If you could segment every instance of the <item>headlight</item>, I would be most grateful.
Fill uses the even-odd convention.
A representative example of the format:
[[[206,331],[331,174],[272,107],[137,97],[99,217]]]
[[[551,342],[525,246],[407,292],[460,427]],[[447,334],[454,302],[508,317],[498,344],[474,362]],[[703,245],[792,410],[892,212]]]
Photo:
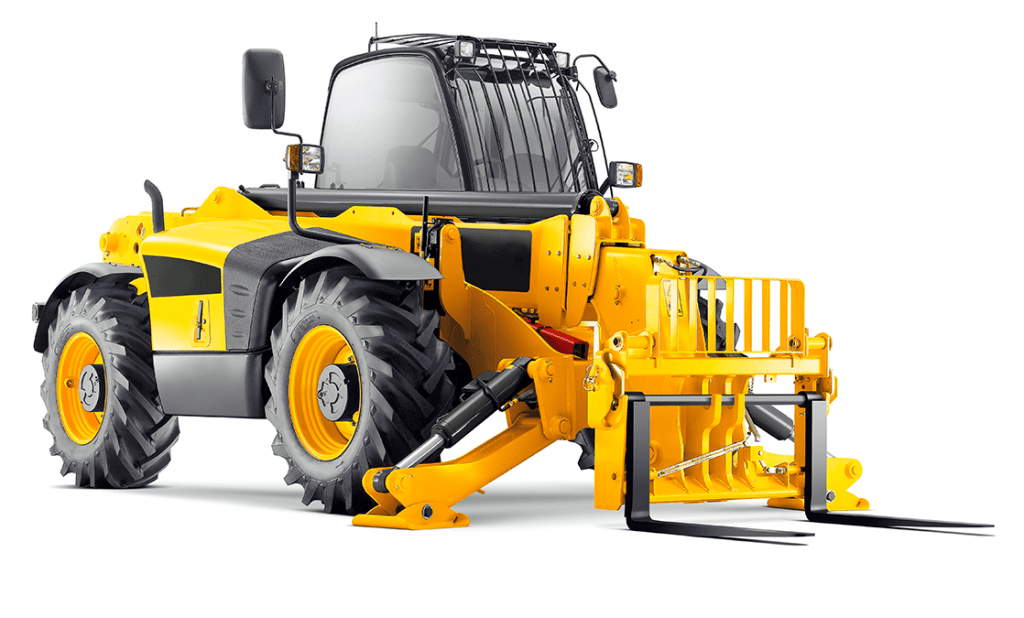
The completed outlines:
[[[289,171],[302,173],[319,174],[323,172],[323,149],[320,145],[297,144],[288,146],[285,158],[286,166]]]
[[[642,184],[642,167],[639,163],[622,162],[614,161],[609,164],[609,170],[608,175],[610,186],[617,188],[629,188],[640,187]]]

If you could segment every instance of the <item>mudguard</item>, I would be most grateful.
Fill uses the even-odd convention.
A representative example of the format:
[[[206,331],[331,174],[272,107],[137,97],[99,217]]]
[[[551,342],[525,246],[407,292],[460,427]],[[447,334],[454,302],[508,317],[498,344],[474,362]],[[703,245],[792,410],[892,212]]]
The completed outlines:
[[[49,326],[56,317],[59,303],[69,297],[74,289],[93,283],[100,279],[112,277],[122,282],[132,281],[143,276],[142,269],[136,266],[105,263],[101,262],[86,264],[70,272],[54,289],[40,311],[37,329],[34,340],[34,348],[36,352],[43,352],[47,345],[47,333]]]
[[[367,278],[377,280],[421,281],[442,279],[443,277],[437,269],[419,256],[402,250],[375,245],[350,244],[330,246],[319,250],[309,255],[292,268],[281,282],[281,287],[288,287],[307,274],[338,264],[351,264],[360,270]]]
[[[429,280],[442,278],[437,270],[417,255],[380,245],[355,243],[340,245],[304,238],[288,232],[263,238],[240,245],[230,252],[224,266],[226,348],[230,351],[251,351],[265,348],[268,343],[269,331],[279,317],[279,306],[284,296],[305,276],[316,271],[348,263],[360,270],[367,278],[381,280]]]

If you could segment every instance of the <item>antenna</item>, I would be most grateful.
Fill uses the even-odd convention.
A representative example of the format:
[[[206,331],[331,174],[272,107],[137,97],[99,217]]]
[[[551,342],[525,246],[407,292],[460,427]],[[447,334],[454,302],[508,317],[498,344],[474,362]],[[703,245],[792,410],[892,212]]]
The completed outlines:
[[[375,32],[374,36],[375,40],[379,38],[378,29],[378,22],[375,21]],[[376,50],[379,50],[379,43],[376,43]]]

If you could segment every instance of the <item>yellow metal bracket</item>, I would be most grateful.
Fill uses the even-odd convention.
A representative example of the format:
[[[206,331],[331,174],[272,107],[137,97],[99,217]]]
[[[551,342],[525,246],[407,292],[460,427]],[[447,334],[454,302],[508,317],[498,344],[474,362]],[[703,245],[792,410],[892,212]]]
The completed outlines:
[[[469,517],[454,511],[453,506],[554,442],[545,435],[541,419],[535,416],[522,415],[515,420],[509,428],[465,455],[450,462],[424,464],[408,469],[397,469],[388,474],[386,481],[388,493],[377,492],[373,486],[374,475],[385,468],[372,469],[363,476],[363,488],[379,504],[367,514],[357,515],[352,524],[362,526],[407,529],[424,529],[469,526]]]

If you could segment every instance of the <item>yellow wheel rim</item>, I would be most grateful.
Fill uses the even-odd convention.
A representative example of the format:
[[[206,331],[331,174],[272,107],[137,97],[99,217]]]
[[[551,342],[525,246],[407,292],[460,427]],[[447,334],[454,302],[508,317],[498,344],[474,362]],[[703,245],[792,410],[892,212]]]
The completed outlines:
[[[62,424],[67,435],[77,444],[84,445],[92,441],[98,433],[104,416],[104,411],[89,412],[82,403],[79,393],[81,373],[86,366],[96,364],[103,365],[103,359],[97,343],[91,336],[83,332],[78,332],[69,339],[62,350],[58,365],[56,390],[58,408]]]
[[[307,452],[315,458],[327,461],[335,459],[344,452],[355,430],[359,415],[358,409],[354,414],[352,421],[331,422],[321,413],[317,394],[320,375],[329,364],[355,363],[354,354],[347,340],[338,330],[330,326],[320,325],[307,332],[297,346],[293,356],[289,376],[289,405],[292,425],[298,439]]]

